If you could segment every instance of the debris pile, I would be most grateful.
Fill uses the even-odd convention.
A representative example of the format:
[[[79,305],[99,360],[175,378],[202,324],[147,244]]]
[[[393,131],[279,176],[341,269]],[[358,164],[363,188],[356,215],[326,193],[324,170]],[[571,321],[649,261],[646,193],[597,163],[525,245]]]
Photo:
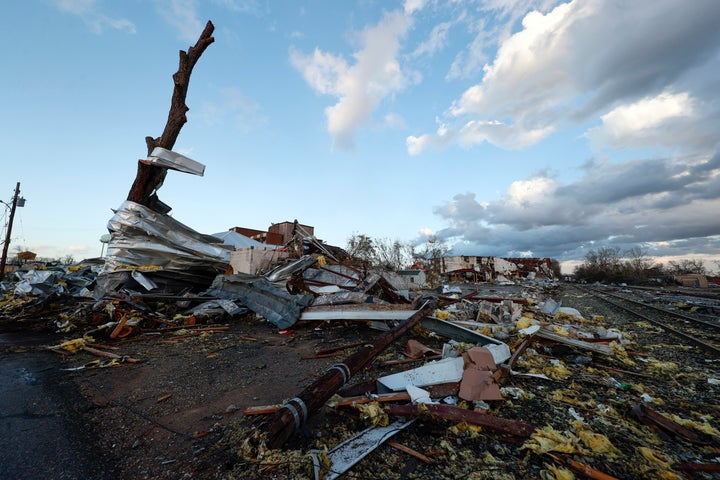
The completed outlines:
[[[286,245],[259,245],[234,234],[221,237],[200,234],[168,216],[136,202],[125,201],[109,222],[111,238],[106,259],[71,266],[16,272],[13,281],[2,284],[6,295],[0,305],[3,322],[11,318],[17,327],[50,328],[64,336],[49,349],[71,359],[86,354],[95,358],[72,362],[68,371],[137,366],[146,360],[122,353],[122,344],[145,334],[177,339],[225,331],[252,316],[267,322],[278,333],[353,323],[375,331],[370,341],[317,350],[317,357],[334,362],[300,393],[288,390],[282,403],[248,407],[243,420],[227,427],[217,444],[236,450],[238,457],[231,478],[336,478],[349,471],[374,478],[573,478],[574,473],[595,478],[682,478],[690,472],[695,476],[712,475],[720,466],[719,434],[716,428],[718,375],[663,358],[666,343],[651,351],[638,349],[637,335],[653,334],[639,325],[609,324],[605,315],[562,306],[562,286],[536,273],[548,273],[546,262],[525,263],[535,270],[524,275],[509,275],[519,264],[496,259],[494,265],[510,269],[486,282],[447,283],[436,289],[398,289],[398,274],[352,261],[341,249],[322,243],[296,223]],[[174,152],[160,152],[163,168],[202,169]],[[692,391],[694,400],[679,397],[668,381]]]
[[[675,387],[662,384],[680,374],[679,367],[636,351],[632,335],[617,328],[606,328],[603,315],[583,315],[576,309],[562,307],[551,298],[539,304],[524,300],[520,309],[509,298],[496,303],[504,308],[491,309],[474,291],[426,317],[414,330],[404,349],[384,356],[361,374],[356,383],[339,389],[326,403],[323,422],[311,426],[319,431],[300,443],[306,453],[292,452],[299,463],[279,464],[275,448],[283,444],[266,435],[266,422],[247,420],[237,427],[234,438],[244,463],[235,470],[244,472],[251,464],[277,478],[336,478],[351,469],[356,476],[371,478],[401,478],[410,472],[416,478],[574,478],[574,474],[596,478],[682,478],[690,470],[699,478],[710,478],[720,470],[720,433],[714,426],[718,408],[713,396],[713,371],[693,371],[688,367],[684,375],[706,393],[694,399],[676,397]],[[309,414],[297,397],[285,404],[247,408],[246,416],[286,413],[302,429]],[[494,331],[504,333],[511,346],[492,337]],[[348,428],[340,430],[327,424],[332,418]],[[654,408],[684,412],[686,416],[657,412]],[[404,440],[381,449],[394,435]],[[387,367],[398,371],[380,375]],[[467,317],[492,320],[479,323]]]

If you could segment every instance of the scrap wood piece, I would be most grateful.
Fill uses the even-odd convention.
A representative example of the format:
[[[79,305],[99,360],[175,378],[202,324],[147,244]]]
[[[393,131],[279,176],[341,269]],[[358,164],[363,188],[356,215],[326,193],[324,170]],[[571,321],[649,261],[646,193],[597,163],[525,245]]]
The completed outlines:
[[[243,411],[243,415],[249,416],[252,415],[260,415],[277,412],[281,407],[282,409],[282,404],[274,404],[270,405],[252,406],[247,408]]]
[[[442,354],[438,354],[430,356],[417,358],[411,358],[392,360],[384,361],[377,364],[379,366],[386,366],[399,365],[416,362],[423,361],[427,361],[438,360],[442,359]]]
[[[610,356],[614,356],[614,350],[608,345],[587,342],[580,340],[564,336],[548,330],[544,328],[540,328],[536,333],[536,337],[579,348],[604,355]]]
[[[174,88],[168,118],[162,134],[159,138],[146,137],[146,141],[149,156],[157,146],[171,151],[183,126],[187,121],[186,113],[190,108],[185,104],[191,74],[195,65],[208,46],[214,42],[212,35],[215,26],[209,20],[195,45],[190,47],[187,52],[180,50],[179,55],[179,65],[178,70],[173,76]],[[138,168],[135,180],[128,194],[127,200],[141,204],[154,210],[161,203],[154,193],[162,184],[167,172],[166,168],[145,164],[138,161]]]
[[[698,434],[679,424],[669,419],[658,412],[643,404],[639,404],[631,409],[630,414],[643,424],[656,427],[667,433],[679,436],[693,443],[701,445],[709,445],[711,442],[703,438]]]
[[[516,349],[510,359],[508,360],[507,365],[511,370],[519,358],[524,352],[530,344],[534,337],[535,333],[531,333],[533,334],[528,335]]]
[[[594,480],[619,480],[615,477],[607,474],[591,467],[576,461],[569,457],[561,456],[550,453],[545,454],[558,464],[567,466],[572,470]]]
[[[389,440],[385,443],[389,446],[408,454],[421,461],[428,464],[434,464],[436,461],[419,452],[411,448],[404,445],[391,440]]]
[[[374,402],[380,403],[398,401],[410,401],[411,399],[410,395],[406,392],[392,392],[394,393],[389,393],[373,395],[364,395],[353,397],[348,397],[337,401],[333,401],[332,405],[336,407],[343,406],[347,406],[355,404],[362,404]]]
[[[364,321],[371,320],[380,321],[399,320],[401,321],[406,320],[416,313],[416,310],[404,309],[395,309],[389,310],[372,309],[362,306],[364,308],[351,308],[327,310],[318,310],[317,307],[309,307],[303,310],[302,314],[300,315],[299,320],[306,321],[350,320],[357,320]]]
[[[345,350],[356,347],[361,346],[368,342],[362,341],[352,343],[340,345],[319,350],[315,353],[318,355],[321,355],[333,353],[343,350]]]
[[[418,359],[430,355],[438,355],[442,353],[436,349],[429,347],[414,339],[410,339],[407,343],[407,348],[404,354],[409,358]]]
[[[462,408],[449,405],[431,404],[425,404],[421,405],[398,405],[386,407],[388,414],[399,416],[426,416],[437,417],[457,422],[465,422],[521,437],[529,437],[537,429],[534,426],[518,421],[509,420],[498,417],[491,414],[482,412],[469,410]]]
[[[287,402],[267,423],[258,428],[267,432],[267,446],[272,449],[280,448],[302,425],[309,416],[321,408],[330,397],[356,373],[366,366],[392,343],[419,323],[435,306],[436,301],[430,300],[425,303],[413,316],[393,329],[378,336],[373,343],[366,346],[350,356],[342,363],[334,365],[320,378],[306,388],[296,397]]]
[[[109,352],[107,352],[85,345],[81,347],[82,350],[97,356],[113,359],[123,360],[128,363],[137,363],[140,361],[131,357],[123,356]]]
[[[408,421],[398,420],[386,427],[371,427],[361,432],[357,435],[338,445],[328,452],[328,457],[331,463],[330,471],[324,478],[327,480],[333,480],[338,478],[388,439],[414,422],[414,418]]]

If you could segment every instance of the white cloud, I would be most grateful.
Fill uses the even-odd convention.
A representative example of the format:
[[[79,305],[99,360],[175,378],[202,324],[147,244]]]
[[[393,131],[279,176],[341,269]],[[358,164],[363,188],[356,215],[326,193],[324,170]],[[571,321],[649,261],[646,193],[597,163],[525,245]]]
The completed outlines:
[[[404,5],[404,11],[406,15],[411,15],[423,9],[426,5],[428,0],[405,0]]]
[[[214,0],[212,1],[221,7],[234,12],[253,15],[259,15],[263,13],[263,8],[259,0]]]
[[[206,24],[198,18],[196,4],[196,0],[155,0],[156,9],[165,22],[177,30],[180,38],[192,45],[194,45]]]
[[[290,49],[290,59],[291,63],[303,76],[307,83],[319,93],[329,95],[342,96],[341,79],[346,76],[349,68],[345,60],[341,57],[326,53],[316,48],[311,56],[305,55],[293,48]]]
[[[556,179],[544,176],[524,180],[519,180],[512,183],[508,188],[506,201],[511,205],[517,207],[522,207],[540,203],[546,198],[554,193],[558,186]]]
[[[688,143],[687,135],[677,135],[676,132],[691,131],[703,131],[695,129],[698,118],[696,112],[694,99],[686,92],[676,94],[664,92],[656,96],[644,98],[636,102],[619,106],[601,117],[602,125],[589,130],[586,135],[596,147],[607,145],[617,149],[654,145],[681,146]]]
[[[124,18],[114,17],[106,14],[101,11],[101,6],[99,0],[51,0],[59,10],[77,16],[96,34],[101,34],[108,28],[116,30],[124,30],[130,33],[136,33],[136,28],[133,22]]]
[[[334,146],[343,149],[353,148],[355,135],[360,127],[371,122],[373,113],[380,105],[383,100],[402,90],[409,84],[417,80],[412,73],[403,71],[398,58],[401,40],[405,35],[411,24],[411,19],[399,11],[386,13],[378,24],[367,28],[358,34],[358,42],[361,48],[353,54],[354,62],[351,66],[341,57],[316,49],[312,55],[305,55],[292,48],[290,52],[290,59],[292,64],[303,76],[310,86],[319,93],[335,96],[339,100],[334,105],[327,107],[325,111],[328,122],[328,130],[334,141]]]
[[[616,110],[624,105],[644,108],[645,122],[672,123],[658,107],[672,107],[671,103],[681,101],[678,92],[686,93],[689,100],[708,107],[698,112],[714,120],[720,116],[711,84],[718,74],[717,54],[720,43],[720,31],[715,24],[720,15],[720,3],[713,0],[698,0],[690,7],[673,0],[621,3],[608,0],[576,0],[561,4],[546,13],[531,11],[522,18],[521,29],[500,42],[494,60],[484,66],[482,80],[466,89],[449,107],[444,116],[445,138],[453,136],[465,146],[488,142],[501,146],[536,143],[566,124],[589,122],[605,114],[608,124],[618,125],[621,113],[627,116],[630,110]],[[484,51],[486,26],[482,23],[483,30],[475,37],[477,53],[466,57],[477,58]],[[449,77],[460,76],[469,59],[452,66]],[[509,128],[499,137],[488,131],[487,126],[502,124]],[[697,134],[689,140],[706,141],[706,149],[715,143],[703,128],[702,138]],[[616,139],[605,130],[593,133],[596,141]],[[497,8],[500,16],[505,12],[500,2],[484,2],[483,9]],[[420,150],[419,135],[408,142],[416,155]],[[515,13],[529,6],[528,2],[516,2],[510,6]],[[703,67],[706,75],[689,83],[687,79]],[[641,104],[643,99],[656,99],[656,103]],[[450,131],[459,132],[464,129],[465,135],[449,135]],[[437,143],[427,140],[421,144],[431,145]],[[661,116],[651,120],[650,114]]]
[[[720,154],[629,161],[622,163],[607,162],[588,165],[583,178],[563,185],[555,176],[542,173],[511,183],[502,198],[487,202],[478,201],[475,193],[457,194],[452,200],[435,208],[435,213],[448,222],[448,227],[438,232],[440,238],[460,238],[459,251],[471,254],[507,255],[511,251],[532,250],[541,256],[551,256],[562,260],[582,257],[587,249],[603,245],[617,246],[624,250],[640,245],[655,253],[665,251],[672,245],[674,255],[713,250],[720,239],[720,218],[708,213],[720,210]]]
[[[438,51],[442,50],[446,45],[449,30],[453,23],[449,22],[443,22],[443,23],[436,25],[432,30],[428,39],[419,45],[411,55],[415,57],[426,55],[431,56]]]

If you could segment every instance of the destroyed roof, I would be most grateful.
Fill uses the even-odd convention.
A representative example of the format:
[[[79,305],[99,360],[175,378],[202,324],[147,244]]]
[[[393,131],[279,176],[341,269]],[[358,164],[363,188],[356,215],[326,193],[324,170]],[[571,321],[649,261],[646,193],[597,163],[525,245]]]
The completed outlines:
[[[212,234],[212,236],[221,239],[224,244],[233,246],[235,248],[255,247],[276,248],[277,246],[263,243],[241,234],[232,230]]]

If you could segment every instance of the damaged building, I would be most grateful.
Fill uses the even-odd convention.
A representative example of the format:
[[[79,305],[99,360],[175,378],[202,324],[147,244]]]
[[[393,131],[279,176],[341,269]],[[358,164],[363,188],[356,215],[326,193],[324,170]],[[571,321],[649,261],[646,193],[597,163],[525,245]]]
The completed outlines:
[[[551,258],[506,258],[491,256],[446,256],[431,260],[434,270],[440,274],[445,280],[450,281],[489,282],[499,280],[511,280],[517,278],[525,278],[529,279],[540,278],[554,279],[553,262]]]

